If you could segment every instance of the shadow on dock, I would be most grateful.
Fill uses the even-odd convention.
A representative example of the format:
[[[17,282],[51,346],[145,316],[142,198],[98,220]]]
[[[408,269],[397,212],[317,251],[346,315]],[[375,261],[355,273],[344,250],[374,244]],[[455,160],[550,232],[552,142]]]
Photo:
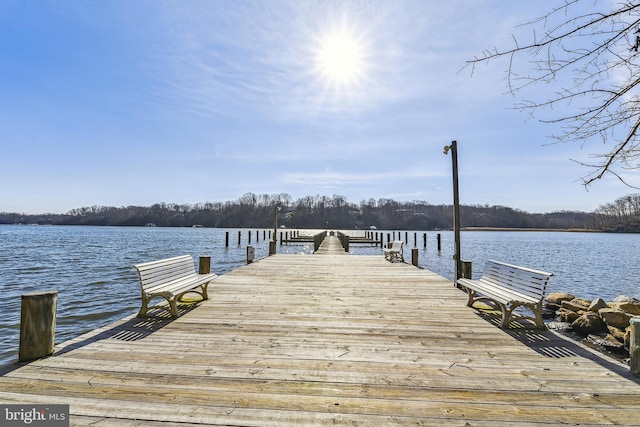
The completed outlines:
[[[477,311],[477,315],[481,318],[512,337],[519,342],[525,345],[539,354],[547,357],[556,359],[572,357],[581,357],[592,361],[612,372],[640,385],[640,378],[631,374],[628,368],[620,364],[621,360],[613,355],[591,348],[572,337],[559,331],[537,329],[532,323],[515,321],[511,323],[510,328],[506,329],[500,328],[501,316],[499,311],[490,309],[482,309]]]
[[[157,309],[153,309],[148,312],[150,316],[141,318],[134,315],[126,318],[121,321],[103,328],[82,335],[77,338],[56,346],[56,351],[50,356],[58,356],[101,340],[108,339],[112,339],[131,342],[141,340],[156,332],[175,321],[166,310]],[[16,362],[0,369],[0,376],[12,371],[32,362],[31,360],[24,362]],[[178,304],[178,312],[180,317],[196,308],[198,304]]]

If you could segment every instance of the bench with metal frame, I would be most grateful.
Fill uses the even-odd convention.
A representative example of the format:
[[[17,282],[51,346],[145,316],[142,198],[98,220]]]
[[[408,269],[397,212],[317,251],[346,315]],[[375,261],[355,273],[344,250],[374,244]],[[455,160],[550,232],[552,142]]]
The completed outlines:
[[[403,248],[404,242],[401,240],[396,240],[392,242],[392,247],[383,249],[384,255],[386,259],[392,262],[396,260],[404,261],[403,252]]]
[[[553,274],[547,272],[530,269],[492,260],[488,260],[485,266],[481,278],[477,280],[462,278],[455,282],[468,292],[468,300],[467,304],[470,308],[477,301],[483,300],[501,310],[502,318],[500,326],[506,329],[514,320],[525,319],[532,320],[538,328],[546,329],[542,316],[543,301],[547,285]],[[533,312],[533,317],[522,314],[514,315],[514,310],[519,307],[524,307]]]
[[[145,317],[150,309],[163,309],[169,311],[172,317],[178,317],[177,304],[185,294],[192,293],[199,294],[202,300],[208,300],[207,290],[209,283],[218,275],[214,274],[197,274],[193,258],[189,255],[185,255],[176,257],[143,263],[134,265],[139,277],[142,299],[142,305],[137,317]],[[164,298],[168,303],[168,308],[165,304],[149,306],[151,300],[158,297]]]

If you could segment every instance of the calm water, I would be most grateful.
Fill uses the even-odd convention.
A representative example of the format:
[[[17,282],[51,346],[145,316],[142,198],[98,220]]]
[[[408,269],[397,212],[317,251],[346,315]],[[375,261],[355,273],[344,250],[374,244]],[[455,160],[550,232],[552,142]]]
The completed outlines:
[[[246,264],[247,230],[242,230],[242,240],[238,245],[238,230],[195,228],[170,228],[31,226],[0,225],[0,287],[3,297],[0,302],[0,367],[17,359],[19,334],[20,296],[25,293],[58,290],[56,343],[62,342],[136,312],[139,308],[139,284],[132,264],[186,254],[211,257],[212,272],[222,274]],[[622,294],[640,297],[640,235],[623,234],[538,232],[462,232],[462,259],[473,262],[474,276],[478,277],[486,260],[494,259],[553,272],[550,291],[565,290],[586,298],[602,297],[608,300]],[[417,237],[421,265],[448,278],[453,278],[453,232],[441,232],[443,250],[437,251],[436,240],[437,232],[427,232],[427,249],[423,247],[423,231]],[[256,230],[251,230],[257,259],[268,255],[268,246],[261,229],[256,243]],[[350,252],[354,255],[382,255],[379,247],[353,245]],[[312,245],[278,246],[278,253],[312,253]],[[415,233],[409,231],[409,241],[405,248],[405,259],[409,261]],[[228,230],[230,237],[229,247],[225,249],[225,234]]]

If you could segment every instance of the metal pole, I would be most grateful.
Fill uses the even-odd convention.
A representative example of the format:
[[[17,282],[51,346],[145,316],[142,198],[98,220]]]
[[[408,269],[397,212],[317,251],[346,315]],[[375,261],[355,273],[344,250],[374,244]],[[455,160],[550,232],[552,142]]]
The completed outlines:
[[[459,196],[458,173],[457,143],[458,142],[453,140],[451,145],[452,157],[453,183],[454,207],[454,230],[455,244],[456,280],[462,277],[461,256],[460,231],[460,215]]]
[[[445,146],[444,151],[446,155],[450,149],[452,156],[453,186],[454,210],[453,214],[454,218],[454,233],[455,249],[454,253],[455,269],[455,278],[456,280],[462,277],[462,269],[460,251],[461,253],[460,244],[460,211],[459,202],[458,179],[457,141],[452,141],[451,146]]]
[[[277,240],[277,217],[278,207],[276,206],[274,206],[274,224],[273,241],[276,242]]]

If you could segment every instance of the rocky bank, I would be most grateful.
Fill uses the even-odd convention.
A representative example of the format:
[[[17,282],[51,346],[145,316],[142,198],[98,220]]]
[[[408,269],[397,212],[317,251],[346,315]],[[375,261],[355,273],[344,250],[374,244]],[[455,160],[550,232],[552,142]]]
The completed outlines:
[[[548,295],[545,300],[546,317],[555,320],[549,323],[549,327],[573,332],[601,350],[612,352],[624,358],[629,358],[629,344],[631,333],[630,320],[634,317],[640,317],[640,302],[637,298],[621,295],[609,303],[600,298],[593,300],[582,299],[568,293],[560,292],[555,292]]]

